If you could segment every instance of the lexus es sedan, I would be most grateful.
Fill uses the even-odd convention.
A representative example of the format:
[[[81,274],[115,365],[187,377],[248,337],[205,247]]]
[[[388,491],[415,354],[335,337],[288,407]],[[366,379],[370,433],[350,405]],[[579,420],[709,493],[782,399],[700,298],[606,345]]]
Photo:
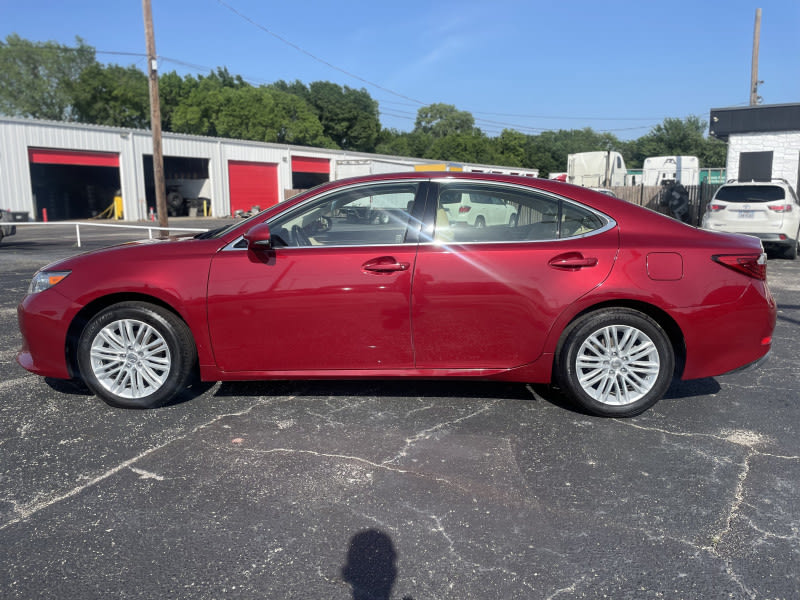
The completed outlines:
[[[17,361],[31,372],[53,378],[80,378],[99,397],[113,406],[145,408],[166,404],[194,380],[310,379],[471,378],[552,384],[586,411],[600,416],[635,416],[657,403],[675,377],[686,380],[716,376],[754,363],[769,354],[777,309],[766,282],[766,257],[759,238],[697,229],[607,195],[555,181],[489,174],[412,172],[369,176],[327,183],[227,227],[197,235],[129,243],[72,257],[49,265],[38,271],[17,311],[23,342]],[[515,218],[478,225],[453,221],[451,207],[477,197],[503,207]],[[378,223],[348,219],[352,206],[396,206]]]

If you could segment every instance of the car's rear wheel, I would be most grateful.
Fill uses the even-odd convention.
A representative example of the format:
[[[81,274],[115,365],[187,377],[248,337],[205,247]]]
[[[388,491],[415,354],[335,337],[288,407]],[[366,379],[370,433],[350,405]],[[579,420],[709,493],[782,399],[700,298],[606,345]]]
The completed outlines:
[[[181,319],[165,308],[142,302],[123,302],[104,309],[91,318],[80,336],[77,348],[77,362],[83,380],[94,393],[110,405],[128,408],[153,408],[166,403],[186,387],[196,361],[196,349],[189,328]]]
[[[484,217],[482,216],[478,216],[475,221],[474,226],[476,228],[482,228],[486,227],[486,223]]]
[[[626,308],[611,308],[584,315],[570,328],[560,350],[556,364],[556,379],[568,396],[589,412],[600,416],[627,417],[639,414],[652,406],[661,399],[671,383],[675,366],[674,350],[667,335],[658,323],[645,314]]]

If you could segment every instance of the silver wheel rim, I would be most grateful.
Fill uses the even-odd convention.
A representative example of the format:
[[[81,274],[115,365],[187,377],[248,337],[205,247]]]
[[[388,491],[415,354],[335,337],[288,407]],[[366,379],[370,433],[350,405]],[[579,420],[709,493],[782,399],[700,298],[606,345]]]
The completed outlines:
[[[92,372],[102,386],[110,392],[122,398],[135,399],[144,398],[153,394],[163,386],[170,372],[171,356],[167,342],[155,328],[139,320],[123,319],[108,324],[96,335],[92,343],[90,352]]]
[[[588,337],[581,345],[578,351],[576,361],[576,370],[580,386],[593,399],[604,404],[613,405],[625,405],[633,403],[644,397],[655,385],[660,369],[660,359],[657,348],[651,338],[640,330],[633,327],[618,325],[612,325],[601,328]]]

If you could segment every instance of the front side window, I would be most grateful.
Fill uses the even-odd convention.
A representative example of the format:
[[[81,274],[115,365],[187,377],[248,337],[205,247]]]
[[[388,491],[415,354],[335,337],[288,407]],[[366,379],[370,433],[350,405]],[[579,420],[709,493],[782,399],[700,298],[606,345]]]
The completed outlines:
[[[391,245],[404,243],[411,211],[419,183],[405,183],[377,184],[356,186],[334,192],[304,204],[284,215],[280,215],[269,223],[274,247]]]
[[[510,242],[555,240],[583,235],[602,228],[609,223],[606,218],[578,204],[534,190],[474,183],[443,183],[440,187],[436,216],[434,240],[442,242],[466,243],[479,242]]]

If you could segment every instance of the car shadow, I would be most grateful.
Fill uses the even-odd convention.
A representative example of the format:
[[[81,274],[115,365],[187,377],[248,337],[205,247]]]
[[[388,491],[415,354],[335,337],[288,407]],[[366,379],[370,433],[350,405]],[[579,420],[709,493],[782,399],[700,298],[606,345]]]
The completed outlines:
[[[59,379],[46,377],[43,378],[46,385],[55,391],[62,394],[73,396],[93,397],[94,393],[79,379]],[[160,407],[168,407],[180,405],[193,400],[207,392],[216,385],[216,382],[208,382],[196,381],[191,384],[184,390],[178,394],[171,400]]]
[[[440,381],[399,379],[395,380],[308,380],[286,381],[238,381],[222,382],[212,396],[220,398],[277,396],[353,398],[358,397],[401,398],[454,398],[467,399],[514,400],[534,402],[544,402],[576,414],[593,416],[571,401],[558,387],[545,384],[531,384],[508,382],[457,380]],[[722,389],[714,377],[690,381],[674,380],[661,402],[715,394]],[[195,381],[162,407],[173,407],[192,401],[213,389],[217,382]],[[67,380],[44,378],[45,383],[56,392],[74,396],[94,396],[81,380]]]
[[[92,396],[93,394],[80,379],[57,379],[48,377],[44,377],[44,381],[46,385],[55,391],[63,394],[83,396]]]
[[[544,402],[576,414],[595,417],[568,399],[558,387],[545,384],[531,384],[507,382],[456,380],[441,381],[425,380],[321,380],[317,381],[268,381],[222,382],[214,397],[296,396],[301,397],[336,397],[340,398],[359,397],[400,398],[452,398],[506,400],[517,400],[533,402]],[[713,377],[689,381],[674,380],[661,402],[710,395],[720,391],[720,385]]]

